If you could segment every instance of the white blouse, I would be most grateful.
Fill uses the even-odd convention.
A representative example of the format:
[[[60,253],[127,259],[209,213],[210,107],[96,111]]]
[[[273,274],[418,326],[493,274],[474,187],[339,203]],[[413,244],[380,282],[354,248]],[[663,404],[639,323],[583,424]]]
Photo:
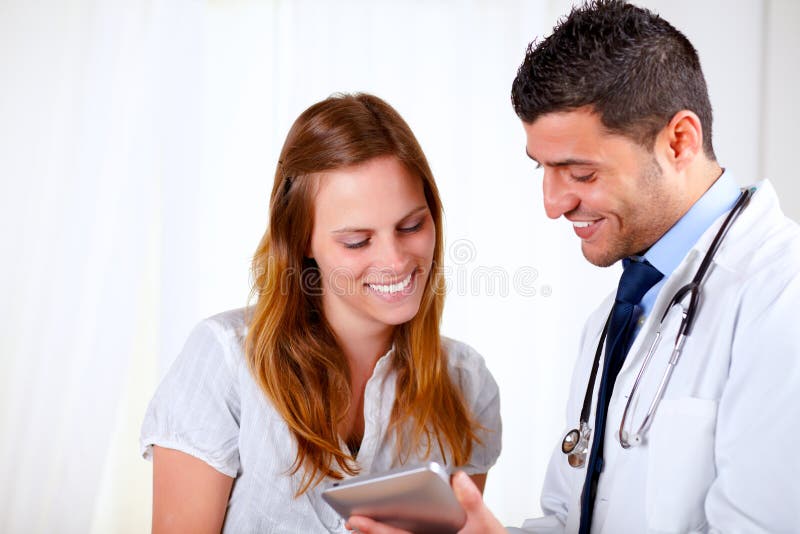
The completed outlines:
[[[218,314],[201,322],[190,335],[183,349],[162,381],[148,407],[141,431],[140,444],[144,459],[152,459],[152,445],[178,450],[200,459],[224,474],[235,478],[227,509],[223,533],[346,533],[343,519],[321,499],[321,492],[331,481],[327,480],[295,499],[301,473],[288,475],[296,455],[296,443],[286,424],[252,378],[243,353],[243,343],[246,333],[245,308]],[[484,430],[478,433],[484,444],[476,445],[468,466],[458,466],[469,474],[486,473],[495,462],[501,450],[501,428],[498,387],[480,355],[464,343],[442,338],[451,377],[462,389],[465,400]],[[379,359],[366,387],[364,401],[365,429],[357,460],[363,474],[382,472],[401,464],[395,457],[395,439],[387,429],[395,397],[395,374],[390,366],[391,351]],[[406,464],[422,463],[422,454],[411,454]],[[437,446],[432,448],[431,459],[444,464]]]

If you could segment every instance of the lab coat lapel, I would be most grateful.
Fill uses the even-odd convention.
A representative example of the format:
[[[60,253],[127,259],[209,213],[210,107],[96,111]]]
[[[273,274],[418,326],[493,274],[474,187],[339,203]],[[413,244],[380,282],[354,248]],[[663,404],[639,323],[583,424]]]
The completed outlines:
[[[696,249],[692,249],[684,260],[666,281],[659,292],[651,312],[640,329],[621,368],[617,383],[624,381],[624,375],[637,372],[644,358],[659,327],[661,318],[675,293],[679,289],[690,281],[698,267],[702,258]],[[669,331],[665,328],[666,338],[661,340],[661,345],[669,344],[673,341],[669,337]]]

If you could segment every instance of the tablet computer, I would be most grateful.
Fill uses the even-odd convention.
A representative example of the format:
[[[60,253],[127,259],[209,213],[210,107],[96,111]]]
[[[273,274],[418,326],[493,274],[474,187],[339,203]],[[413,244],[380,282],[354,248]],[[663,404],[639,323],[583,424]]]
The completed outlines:
[[[457,500],[450,486],[449,475],[445,468],[435,462],[429,462],[421,466],[406,467],[380,474],[360,476],[334,483],[322,493],[323,499],[346,520],[352,515],[362,515],[385,524],[420,534],[455,534],[465,523],[466,515]]]

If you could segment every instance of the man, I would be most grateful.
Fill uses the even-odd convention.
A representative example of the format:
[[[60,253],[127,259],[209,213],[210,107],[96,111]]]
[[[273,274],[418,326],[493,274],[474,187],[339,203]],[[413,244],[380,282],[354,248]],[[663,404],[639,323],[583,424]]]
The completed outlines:
[[[529,48],[512,86],[512,102],[527,134],[526,154],[542,168],[545,211],[549,217],[571,220],[587,261],[605,267],[622,260],[624,268],[618,289],[601,304],[585,325],[567,408],[566,436],[551,458],[540,503],[547,517],[526,521],[523,532],[597,532],[610,534],[656,532],[797,532],[800,527],[800,403],[800,338],[793,313],[800,302],[800,228],[781,213],[773,187],[766,180],[742,192],[731,173],[717,163],[711,139],[712,113],[696,50],[684,35],[653,13],[616,0],[594,2],[573,11],[546,40]],[[464,475],[454,476],[453,487],[469,517],[463,532],[504,532]],[[366,533],[395,532],[356,517],[350,524]],[[690,323],[677,355],[673,345],[685,314]],[[669,376],[668,361],[678,360]],[[650,350],[660,330],[660,342]]]

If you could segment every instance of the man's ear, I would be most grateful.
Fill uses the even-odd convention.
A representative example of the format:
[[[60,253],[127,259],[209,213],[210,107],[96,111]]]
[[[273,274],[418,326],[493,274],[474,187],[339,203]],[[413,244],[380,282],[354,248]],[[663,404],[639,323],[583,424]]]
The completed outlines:
[[[681,110],[674,115],[668,124],[662,131],[656,143],[660,142],[667,148],[666,155],[676,171],[682,171],[690,165],[698,155],[703,152],[703,133],[700,119],[694,112],[687,110]]]

